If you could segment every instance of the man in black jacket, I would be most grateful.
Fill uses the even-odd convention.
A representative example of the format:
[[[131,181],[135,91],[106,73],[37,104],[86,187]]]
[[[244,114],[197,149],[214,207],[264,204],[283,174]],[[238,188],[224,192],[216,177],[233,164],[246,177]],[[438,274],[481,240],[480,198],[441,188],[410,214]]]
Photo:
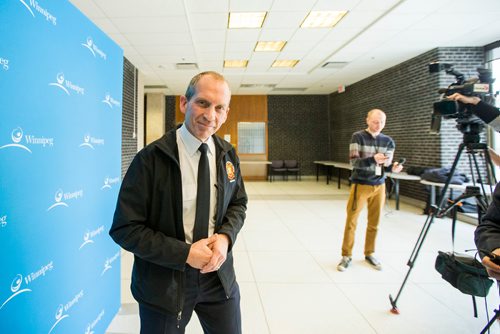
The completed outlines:
[[[122,183],[110,235],[120,246],[134,254],[131,288],[134,298],[138,301],[141,321],[141,334],[170,333],[183,333],[194,311],[198,316],[205,333],[232,334],[241,332],[240,295],[234,272],[232,250],[238,234],[243,225],[246,214],[247,197],[239,167],[239,160],[232,145],[213,135],[227,119],[231,94],[227,83],[221,75],[215,72],[204,72],[195,76],[191,81],[184,96],[180,96],[180,111],[185,114],[185,121],[178,129],[170,131],[161,138],[147,146],[137,154],[130,166]],[[206,171],[207,182],[205,195],[198,197],[198,169]],[[206,215],[201,215],[196,202],[206,202]],[[205,161],[209,168],[198,168],[200,159]],[[203,223],[199,223],[199,216],[205,216]],[[197,234],[203,225],[201,239]]]

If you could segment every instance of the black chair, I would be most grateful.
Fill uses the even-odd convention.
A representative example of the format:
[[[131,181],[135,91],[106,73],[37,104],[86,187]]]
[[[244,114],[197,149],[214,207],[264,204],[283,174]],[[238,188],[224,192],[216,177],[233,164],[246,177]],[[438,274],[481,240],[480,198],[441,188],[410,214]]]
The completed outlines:
[[[287,171],[287,174],[295,174],[296,178],[296,180],[300,180],[301,179],[299,162],[296,160],[284,160],[284,165]]]
[[[269,169],[269,174],[270,182],[272,182],[273,181],[276,174],[280,174],[280,172],[283,176],[283,180],[287,180],[287,169],[284,164],[284,160],[272,160]]]

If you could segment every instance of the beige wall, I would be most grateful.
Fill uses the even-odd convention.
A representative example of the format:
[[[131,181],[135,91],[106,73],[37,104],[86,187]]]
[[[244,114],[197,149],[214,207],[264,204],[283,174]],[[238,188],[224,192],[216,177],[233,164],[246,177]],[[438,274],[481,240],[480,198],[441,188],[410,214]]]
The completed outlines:
[[[146,93],[146,102],[147,104],[146,109],[147,111],[145,117],[146,122],[145,131],[145,143],[146,145],[159,138],[164,135],[165,131],[165,95],[162,93]]]

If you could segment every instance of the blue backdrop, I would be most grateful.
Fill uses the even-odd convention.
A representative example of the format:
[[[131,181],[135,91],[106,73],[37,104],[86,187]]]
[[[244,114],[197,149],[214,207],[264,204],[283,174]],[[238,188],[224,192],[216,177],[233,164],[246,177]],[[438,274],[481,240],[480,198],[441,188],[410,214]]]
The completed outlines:
[[[121,49],[72,5],[68,1],[54,0],[1,0],[0,5],[0,231],[0,333],[103,333],[120,307],[120,250],[108,236],[120,183],[123,54]]]

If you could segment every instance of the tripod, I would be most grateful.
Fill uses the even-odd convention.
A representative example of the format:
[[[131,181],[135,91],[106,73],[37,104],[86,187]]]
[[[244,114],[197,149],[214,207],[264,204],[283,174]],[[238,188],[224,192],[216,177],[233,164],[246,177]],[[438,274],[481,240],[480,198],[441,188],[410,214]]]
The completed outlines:
[[[472,134],[468,133],[464,133],[464,140],[460,145],[452,166],[451,170],[443,187],[437,204],[429,208],[429,212],[427,218],[407,263],[409,269],[395,298],[389,295],[390,302],[392,306],[391,313],[398,314],[397,302],[408,279],[423,244],[435,217],[441,218],[453,208],[467,198],[472,197],[476,198],[478,210],[478,220],[485,211],[488,205],[488,199],[486,195],[485,184],[482,178],[476,155],[482,152],[486,165],[487,180],[490,185],[496,183],[493,164],[489,154],[487,145],[479,142],[480,136],[476,133]],[[468,155],[468,160],[474,187],[467,187],[465,194],[461,196],[455,201],[446,207],[443,206],[445,202],[447,191],[464,149]],[[480,186],[481,192],[476,185],[476,175]]]

